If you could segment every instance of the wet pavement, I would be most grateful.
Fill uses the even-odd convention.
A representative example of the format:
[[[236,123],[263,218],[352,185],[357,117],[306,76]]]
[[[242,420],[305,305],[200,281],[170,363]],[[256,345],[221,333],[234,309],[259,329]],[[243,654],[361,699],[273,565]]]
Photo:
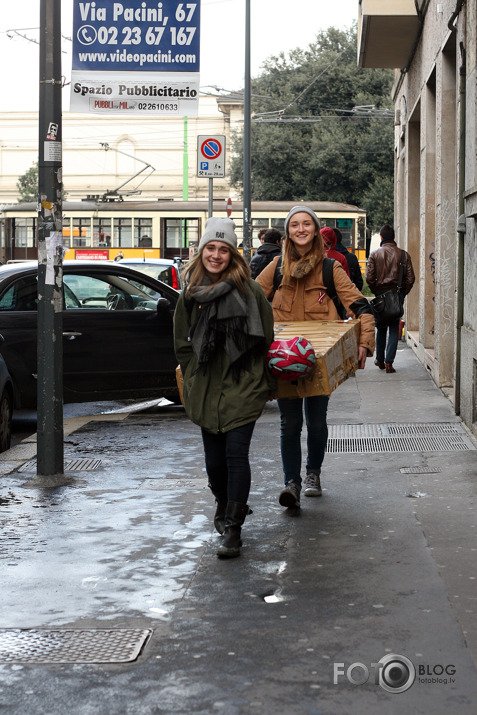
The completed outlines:
[[[177,406],[154,408],[135,414],[78,415],[65,421],[65,459],[101,460],[97,469],[72,472],[70,484],[54,488],[35,487],[34,436],[0,456],[1,583],[0,644],[0,708],[9,713],[140,714],[166,713],[243,715],[281,712],[300,715],[356,713],[475,713],[477,709],[477,543],[475,505],[477,490],[477,446],[467,433],[459,451],[409,450],[391,453],[328,453],[324,461],[322,499],[303,498],[301,511],[282,510],[276,498],[281,487],[277,404],[271,402],[258,422],[251,447],[252,483],[250,502],[254,512],[244,524],[242,557],[226,562],[215,557],[220,538],[212,527],[213,507],[205,476],[200,432]],[[452,407],[408,348],[400,344],[394,375],[386,375],[371,364],[338,388],[330,400],[329,423],[333,428],[436,423],[461,427]],[[2,652],[2,637],[13,629],[49,631],[72,629],[142,629],[152,632],[137,660],[129,663],[30,663],[21,648]],[[407,657],[416,671],[415,683],[402,692],[374,681],[378,660]]]

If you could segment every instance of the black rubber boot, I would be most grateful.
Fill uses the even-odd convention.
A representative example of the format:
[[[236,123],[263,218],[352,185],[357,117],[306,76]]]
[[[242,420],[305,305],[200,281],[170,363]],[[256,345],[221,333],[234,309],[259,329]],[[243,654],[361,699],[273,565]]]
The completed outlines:
[[[248,505],[242,503],[229,501],[226,508],[225,517],[225,523],[224,542],[218,547],[217,556],[220,558],[233,558],[240,556],[240,547],[242,546],[241,535],[241,527],[244,522],[245,518],[250,512]]]
[[[225,530],[225,515],[227,504],[227,497],[226,493],[223,493],[213,490],[209,483],[209,488],[210,488],[215,498],[216,502],[216,510],[214,518],[214,525],[216,530],[219,534],[223,535]]]

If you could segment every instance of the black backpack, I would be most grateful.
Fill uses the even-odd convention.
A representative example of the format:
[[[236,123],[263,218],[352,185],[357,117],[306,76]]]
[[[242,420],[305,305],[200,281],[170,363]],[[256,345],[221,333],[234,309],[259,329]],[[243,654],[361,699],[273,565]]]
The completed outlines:
[[[323,280],[326,292],[329,298],[332,299],[339,314],[340,318],[344,319],[346,315],[346,311],[339,299],[336,290],[334,282],[333,271],[335,260],[324,256],[323,263]],[[280,256],[276,265],[273,282],[273,293],[269,300],[272,300],[273,296],[280,285],[283,277],[281,272],[282,256]]]

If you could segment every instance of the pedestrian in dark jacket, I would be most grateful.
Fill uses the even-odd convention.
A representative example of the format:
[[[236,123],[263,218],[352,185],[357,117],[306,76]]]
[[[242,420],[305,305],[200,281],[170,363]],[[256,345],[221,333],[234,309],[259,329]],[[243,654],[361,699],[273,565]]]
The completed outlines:
[[[281,254],[281,243],[282,235],[280,231],[276,229],[268,229],[264,235],[263,243],[261,245],[254,254],[250,263],[250,267],[252,278],[256,278],[268,264],[272,261],[274,257]]]
[[[339,229],[335,228],[334,232],[336,236],[337,242],[335,246],[335,250],[344,256],[347,262],[351,281],[355,284],[359,291],[363,289],[363,278],[357,256],[346,248],[342,242],[342,235]]]
[[[266,402],[276,391],[276,383],[266,366],[266,356],[273,337],[273,315],[271,307],[258,283],[251,279],[249,267],[238,250],[234,222],[228,218],[209,218],[200,242],[198,254],[185,266],[184,273],[186,286],[179,298],[174,317],[175,352],[183,374],[183,400],[186,411],[191,420],[201,427],[209,486],[216,500],[215,527],[225,537],[217,552],[219,557],[229,558],[239,556],[241,543],[241,527],[249,510],[247,503],[251,481],[249,449],[255,424]]]
[[[402,252],[395,242],[395,234],[394,229],[386,223],[380,230],[381,241],[380,248],[372,252],[368,259],[366,275],[366,280],[370,289],[375,295],[379,295],[390,289],[397,290]],[[375,365],[389,373],[396,373],[393,364],[396,355],[399,336],[399,318],[387,325],[376,324],[376,354]],[[406,252],[400,295],[401,303],[413,287],[415,280],[414,272],[410,255]]]

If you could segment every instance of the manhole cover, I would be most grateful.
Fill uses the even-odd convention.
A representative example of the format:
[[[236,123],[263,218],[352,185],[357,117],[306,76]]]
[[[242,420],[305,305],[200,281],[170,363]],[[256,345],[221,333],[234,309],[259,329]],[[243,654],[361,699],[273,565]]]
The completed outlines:
[[[76,459],[71,459],[64,462],[64,470],[69,472],[84,471],[92,471],[98,469],[101,465],[101,460],[92,458],[74,458]],[[21,466],[18,471],[21,472],[31,472],[36,473],[37,469],[37,460],[30,460]]]
[[[330,425],[329,432],[327,451],[331,453],[366,453],[462,451],[475,450],[475,446],[459,423],[430,423],[398,424],[392,424],[350,425]]]
[[[117,629],[113,630],[97,629],[50,630],[42,629],[24,630],[20,629],[1,629],[0,634],[0,663],[113,663],[130,662],[136,660],[145,644],[152,634],[152,630],[128,629]]]

